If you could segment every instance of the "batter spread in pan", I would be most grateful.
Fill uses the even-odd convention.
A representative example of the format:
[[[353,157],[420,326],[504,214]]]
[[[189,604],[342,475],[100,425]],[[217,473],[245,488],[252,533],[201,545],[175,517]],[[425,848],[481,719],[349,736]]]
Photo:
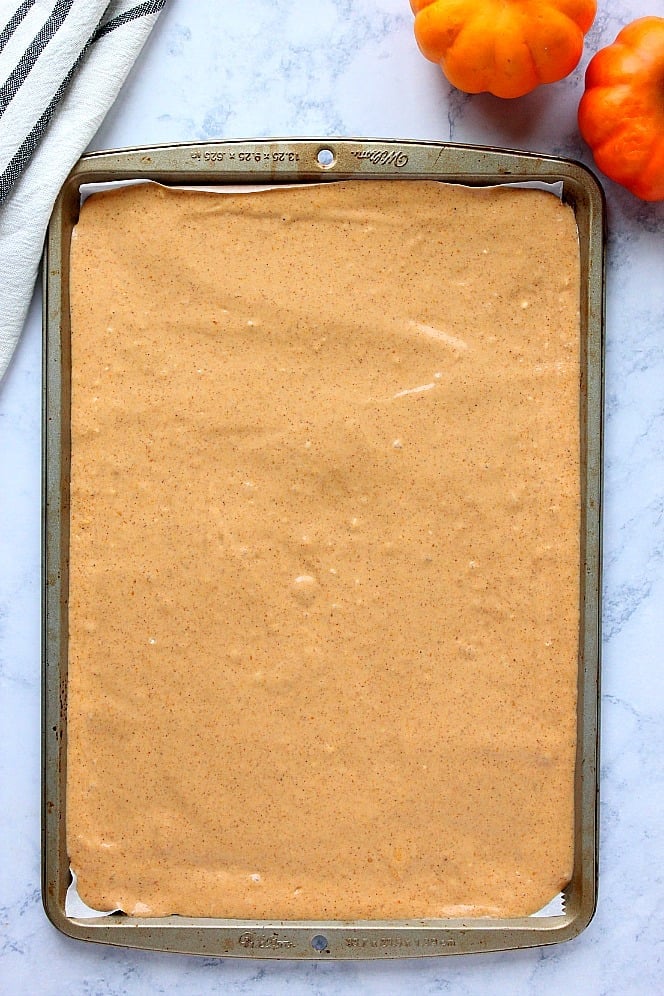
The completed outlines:
[[[81,896],[93,908],[153,916],[172,913],[239,918],[390,918],[528,914],[549,901],[571,877],[579,609],[579,251],[573,210],[545,191],[464,189],[427,180],[345,182],[226,195],[144,185],[92,195],[82,207],[71,256],[72,411],[67,810],[67,845]]]

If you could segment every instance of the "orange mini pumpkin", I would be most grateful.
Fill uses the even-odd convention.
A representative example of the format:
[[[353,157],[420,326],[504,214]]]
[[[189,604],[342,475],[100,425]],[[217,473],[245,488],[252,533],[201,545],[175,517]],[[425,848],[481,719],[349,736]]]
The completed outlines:
[[[487,91],[497,96],[511,98],[522,96],[544,83],[550,83],[565,77],[576,67],[582,55],[584,36],[593,22],[596,11],[596,0],[409,0],[415,16],[415,37],[424,57],[439,63],[448,80],[458,89],[471,93]]]
[[[664,18],[652,16],[638,19],[621,30],[613,44],[599,51],[589,63],[586,74],[586,89],[579,106],[578,118],[581,134],[590,147],[597,165],[608,177],[623,185],[641,199],[655,201],[664,200]]]

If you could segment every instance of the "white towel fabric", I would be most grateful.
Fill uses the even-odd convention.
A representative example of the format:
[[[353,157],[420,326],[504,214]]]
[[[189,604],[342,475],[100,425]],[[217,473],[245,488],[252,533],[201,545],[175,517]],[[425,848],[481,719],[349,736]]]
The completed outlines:
[[[114,0],[0,0],[0,381],[5,372],[21,332],[36,279],[47,225],[55,198],[68,173],[87,146],[109,109],[164,5],[166,0]]]

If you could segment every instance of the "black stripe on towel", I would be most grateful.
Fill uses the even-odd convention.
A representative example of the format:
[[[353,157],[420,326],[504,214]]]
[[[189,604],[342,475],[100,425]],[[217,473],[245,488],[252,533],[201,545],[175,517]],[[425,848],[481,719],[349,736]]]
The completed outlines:
[[[6,81],[0,89],[0,117],[4,112],[9,104],[27,78],[39,57],[49,42],[57,33],[72,7],[74,0],[58,0],[51,14],[31,43]]]
[[[34,6],[35,0],[24,0],[4,28],[0,33],[0,51],[1,53],[8,41],[11,37],[30,9]]]
[[[91,45],[99,36],[97,31],[88,41],[73,65],[59,86],[50,103],[44,111],[9,163],[0,177],[0,205],[5,200],[26,167],[68,86]],[[166,0],[155,0],[142,4],[140,13],[133,13],[140,8],[134,8],[110,22],[105,27],[117,21],[112,30],[141,16],[157,13],[163,8]]]
[[[94,40],[98,40],[117,28],[131,21],[143,16],[160,12],[164,7],[166,0],[146,0],[146,1],[116,16],[100,26],[95,33]]]
[[[0,177],[0,205],[4,201],[19,178],[41,138],[55,110],[92,42],[89,41],[59,86],[50,103],[44,111],[9,163]]]

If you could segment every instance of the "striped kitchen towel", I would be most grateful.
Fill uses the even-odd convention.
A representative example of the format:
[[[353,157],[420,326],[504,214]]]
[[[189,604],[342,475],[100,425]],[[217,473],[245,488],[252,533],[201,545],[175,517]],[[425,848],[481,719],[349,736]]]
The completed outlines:
[[[65,178],[94,135],[138,55],[166,0],[114,0],[0,0],[0,374],[2,378],[21,333],[36,278],[51,207]]]

